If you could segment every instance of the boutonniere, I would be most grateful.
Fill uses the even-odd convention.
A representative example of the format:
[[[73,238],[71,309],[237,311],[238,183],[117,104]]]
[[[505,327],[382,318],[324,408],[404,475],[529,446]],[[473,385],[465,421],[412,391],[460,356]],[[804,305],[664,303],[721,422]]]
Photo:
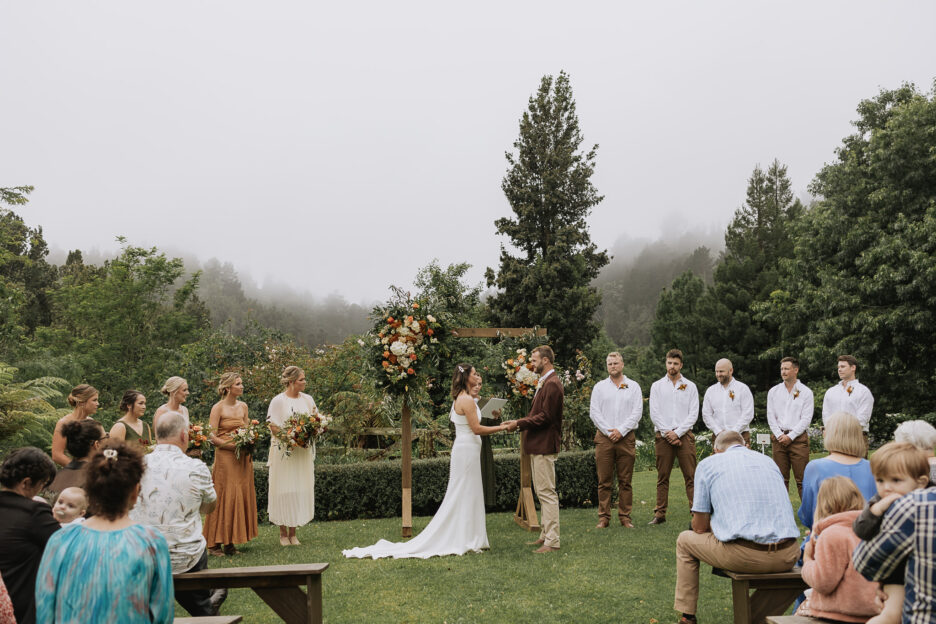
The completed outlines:
[[[800,395],[800,391],[799,390],[795,390],[793,394],[793,399],[795,400]]]
[[[848,386],[846,390],[847,394],[850,395],[852,394],[853,390],[853,386]]]
[[[617,387],[620,389],[626,389],[628,388],[628,384],[627,384],[623,382]]]
[[[687,387],[687,383],[683,383],[679,385],[677,389],[681,391],[685,391]]]
[[[729,393],[729,398],[733,401],[735,397],[733,390],[730,390]]]

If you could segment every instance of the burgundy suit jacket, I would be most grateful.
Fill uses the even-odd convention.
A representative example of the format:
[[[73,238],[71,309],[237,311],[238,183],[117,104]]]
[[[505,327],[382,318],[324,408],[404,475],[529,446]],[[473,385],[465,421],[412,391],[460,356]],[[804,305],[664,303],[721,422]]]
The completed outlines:
[[[564,390],[557,373],[553,372],[543,383],[542,387],[536,392],[530,412],[527,416],[517,420],[519,430],[526,432],[523,449],[527,454],[536,454],[541,455],[558,453],[560,448],[564,394]]]

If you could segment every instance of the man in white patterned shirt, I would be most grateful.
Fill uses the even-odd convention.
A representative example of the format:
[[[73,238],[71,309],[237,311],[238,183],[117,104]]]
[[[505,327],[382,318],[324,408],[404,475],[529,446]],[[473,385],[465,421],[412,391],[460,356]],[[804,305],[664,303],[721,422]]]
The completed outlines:
[[[841,381],[827,390],[824,396],[822,412],[823,423],[832,414],[839,412],[846,412],[856,416],[867,438],[874,400],[871,391],[856,379],[857,365],[857,359],[850,355],[839,355],[837,369]]]
[[[727,430],[739,432],[742,436],[746,446],[750,447],[750,435],[749,426],[754,416],[754,407],[753,396],[748,386],[733,377],[733,367],[730,360],[723,358],[716,363],[715,372],[717,382],[707,389],[702,402],[702,415],[705,425],[711,430],[713,439],[722,432]]]
[[[146,468],[141,482],[140,497],[129,515],[134,522],[155,527],[161,532],[167,541],[174,574],[198,571],[207,567],[206,542],[203,536],[201,515],[211,512],[216,504],[216,494],[209,469],[202,461],[186,456],[184,452],[188,445],[188,423],[186,417],[177,412],[165,412],[156,426],[157,447],[145,457]],[[174,593],[179,604],[194,617],[217,616],[219,606],[227,596],[227,590],[199,590]]]
[[[771,434],[772,456],[784,479],[784,485],[788,487],[791,466],[800,497],[802,497],[802,487],[804,471],[809,459],[809,442],[807,430],[811,424],[814,408],[813,392],[798,379],[799,363],[795,357],[784,357],[779,365],[782,382],[770,389],[767,396],[767,419]]]
[[[694,383],[681,375],[683,364],[683,353],[678,349],[671,349],[665,356],[666,375],[652,384],[649,401],[650,417],[655,430],[655,445],[656,467],[658,473],[657,486],[657,500],[651,525],[664,523],[668,506],[668,488],[674,460],[678,461],[684,480],[688,499],[691,506],[694,494],[694,476],[697,462],[695,439],[692,428],[698,418],[699,410],[698,390]]]
[[[618,515],[621,525],[627,528],[634,528],[631,519],[633,493],[631,483],[636,453],[635,430],[642,414],[643,402],[641,390],[638,384],[623,374],[623,359],[619,352],[610,352],[605,360],[609,377],[595,384],[591,395],[590,408],[590,418],[596,427],[595,444],[595,455],[598,483],[598,504],[599,522],[596,528],[608,528],[610,521],[611,494],[615,470],[618,478]]]

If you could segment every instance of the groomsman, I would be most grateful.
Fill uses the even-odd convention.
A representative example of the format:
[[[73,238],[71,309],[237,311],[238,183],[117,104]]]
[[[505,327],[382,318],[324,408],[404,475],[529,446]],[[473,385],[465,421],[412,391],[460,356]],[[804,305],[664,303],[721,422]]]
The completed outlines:
[[[839,412],[846,412],[855,416],[861,425],[866,437],[868,433],[874,399],[870,390],[856,379],[857,365],[857,359],[850,355],[839,355],[837,368],[841,382],[828,389],[824,396],[822,412],[823,423],[832,414]]]
[[[771,388],[767,396],[767,419],[771,434],[772,456],[783,477],[784,486],[788,489],[790,471],[791,467],[800,497],[802,497],[802,487],[804,471],[809,459],[809,441],[807,431],[811,422],[814,409],[813,392],[798,379],[799,363],[795,357],[784,357],[780,362],[780,373],[782,382]]]
[[[618,517],[621,525],[627,528],[635,528],[631,520],[632,500],[633,496],[631,482],[636,455],[635,430],[642,415],[643,401],[640,387],[637,382],[626,377],[623,373],[623,359],[619,352],[610,352],[605,360],[609,377],[595,384],[591,395],[590,408],[590,417],[596,428],[595,441],[595,457],[598,481],[598,507],[599,521],[596,528],[608,528],[610,521],[611,494],[615,471],[618,479]]]
[[[712,432],[712,439],[725,430],[735,431],[741,434],[746,446],[750,447],[750,435],[749,426],[754,416],[753,396],[748,386],[733,377],[733,366],[730,360],[723,358],[716,363],[715,372],[717,382],[707,389],[702,402],[702,415],[704,423]]]
[[[669,483],[674,461],[678,461],[685,483],[687,496],[691,506],[694,494],[694,476],[697,461],[694,436],[692,428],[698,418],[699,410],[698,391],[694,383],[680,374],[683,364],[683,353],[678,349],[671,349],[665,356],[666,375],[652,384],[649,399],[650,417],[655,429],[655,446],[657,478],[657,500],[651,525],[664,523],[666,518]]]

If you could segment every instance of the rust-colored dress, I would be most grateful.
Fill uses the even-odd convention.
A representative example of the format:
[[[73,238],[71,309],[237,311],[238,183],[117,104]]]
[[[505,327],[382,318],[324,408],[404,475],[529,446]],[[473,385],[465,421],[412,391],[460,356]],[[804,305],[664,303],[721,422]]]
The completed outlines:
[[[252,457],[242,452],[240,460],[236,459],[233,449],[216,448],[212,477],[217,495],[216,509],[206,516],[203,531],[208,548],[221,544],[244,544],[258,535],[258,519]],[[223,437],[246,423],[239,417],[227,417],[222,414],[216,433],[217,437]]]

